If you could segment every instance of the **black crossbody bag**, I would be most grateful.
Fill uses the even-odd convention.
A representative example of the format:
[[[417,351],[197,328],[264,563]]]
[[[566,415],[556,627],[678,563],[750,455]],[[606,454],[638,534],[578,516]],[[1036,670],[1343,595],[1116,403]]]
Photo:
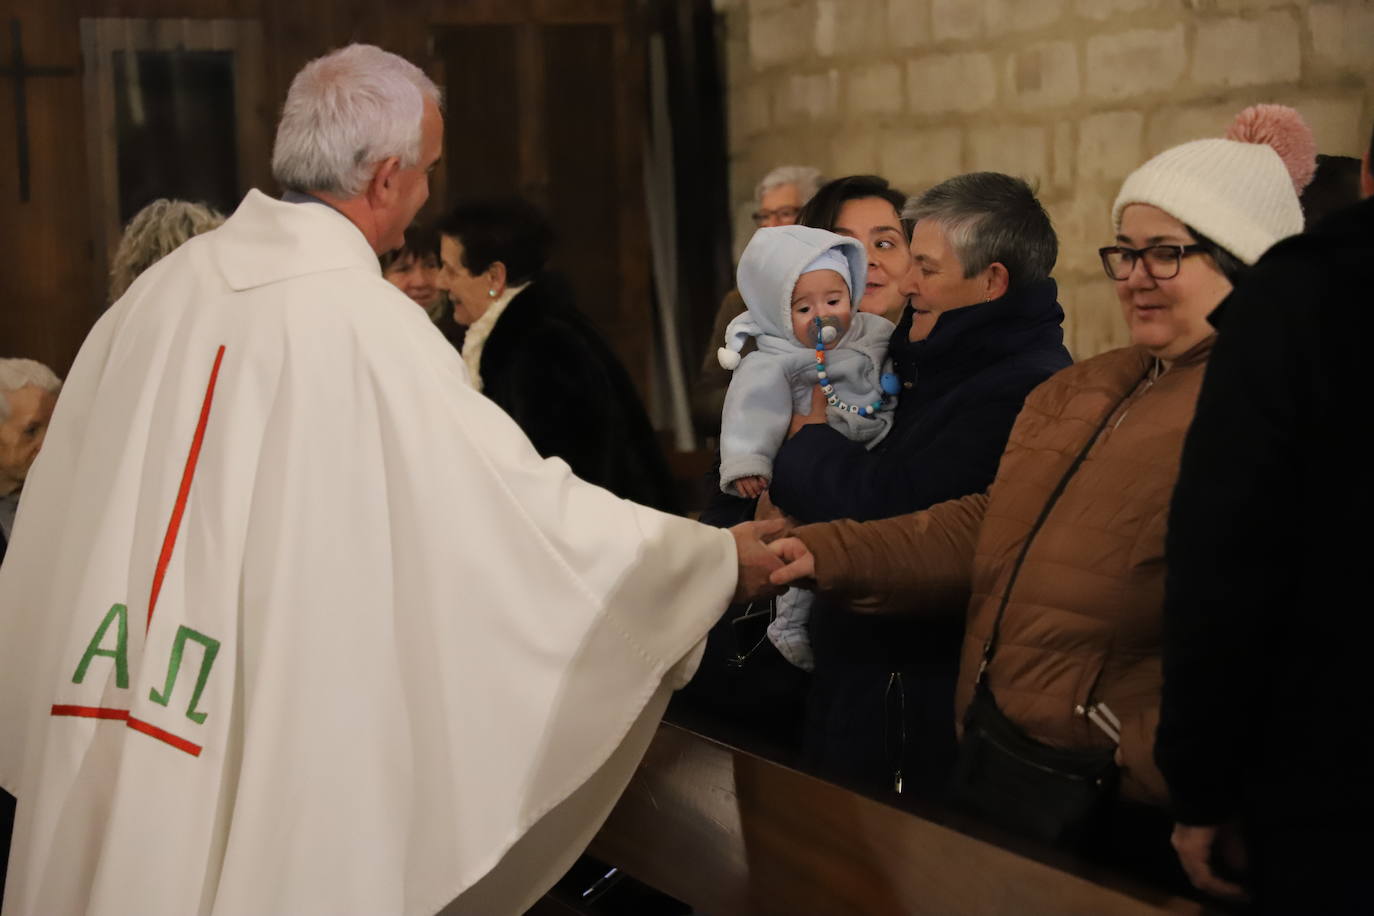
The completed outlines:
[[[996,650],[1002,621],[1015,583],[1033,541],[1066,487],[1127,396],[1110,409],[1057,485],[1024,542],[1001,600],[991,635],[985,644],[973,696],[964,717],[964,730],[951,786],[951,800],[958,806],[986,820],[1026,836],[1064,847],[1073,847],[1094,836],[1116,788],[1118,774],[1113,750],[1091,751],[1056,748],[1030,737],[1001,711],[986,681],[986,672]]]

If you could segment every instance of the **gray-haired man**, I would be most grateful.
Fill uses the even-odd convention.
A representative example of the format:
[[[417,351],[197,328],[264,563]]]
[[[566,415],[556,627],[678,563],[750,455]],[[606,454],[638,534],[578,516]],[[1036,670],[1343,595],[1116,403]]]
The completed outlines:
[[[43,456],[26,485],[25,514],[0,575],[0,782],[20,799],[5,912],[116,914],[358,913],[522,913],[588,843],[633,771],[671,691],[692,672],[697,645],[736,589],[756,585],[773,562],[751,528],[728,534],[623,501],[575,478],[560,460],[543,461],[505,412],[469,386],[460,358],[420,309],[381,276],[376,254],[396,245],[424,199],[443,136],[437,89],[416,66],[374,47],[353,45],[308,64],[292,83],[277,136],[273,173],[292,193],[279,202],[253,190],[221,228],[196,237],[156,264],[97,324],[71,371]]]

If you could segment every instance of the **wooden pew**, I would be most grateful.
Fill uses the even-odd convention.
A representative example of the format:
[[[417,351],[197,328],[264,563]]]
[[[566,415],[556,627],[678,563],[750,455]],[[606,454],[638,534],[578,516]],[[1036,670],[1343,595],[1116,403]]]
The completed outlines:
[[[1032,849],[987,827],[932,810],[910,814],[710,738],[683,725],[664,723],[636,775],[588,852],[710,916],[886,914],[1090,914],[1205,913],[1203,905],[1144,887],[1054,852]]]

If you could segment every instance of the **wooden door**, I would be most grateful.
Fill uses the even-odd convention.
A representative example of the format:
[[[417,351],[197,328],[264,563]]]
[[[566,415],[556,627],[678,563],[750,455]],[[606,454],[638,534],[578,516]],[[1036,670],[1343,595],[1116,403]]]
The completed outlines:
[[[67,28],[66,0],[40,5],[17,0],[0,0],[0,151],[0,256],[6,264],[0,271],[0,356],[20,356],[38,359],[64,375],[100,304],[92,298],[88,264],[91,255],[83,189],[86,176],[81,127],[82,97],[80,46],[75,28]]]
[[[0,355],[37,358],[64,376],[87,333],[106,305],[108,259],[130,210],[157,196],[175,196],[205,177],[204,163],[189,162],[184,169],[145,167],[134,183],[120,166],[121,141],[127,139],[128,112],[114,83],[136,78],[136,65],[116,70],[115,61],[159,64],[158,55],[186,60],[214,53],[232,54],[233,148],[225,160],[232,165],[230,186],[222,196],[232,205],[251,185],[266,187],[271,125],[269,98],[276,90],[263,57],[258,0],[55,0],[41,4],[25,0],[0,0],[0,229],[0,248],[7,264],[0,274]],[[154,134],[159,127],[152,97],[135,122],[147,112]],[[159,136],[142,137],[143,148],[159,143]],[[199,114],[193,100],[181,113]]]
[[[0,0],[0,228],[0,248],[7,263],[0,273],[0,356],[19,355],[42,360],[64,375],[81,342],[105,306],[105,252],[118,219],[99,112],[90,112],[83,86],[82,23],[105,19],[157,20],[142,30],[149,34],[184,33],[191,42],[225,31],[204,24],[217,19],[261,23],[261,78],[237,110],[254,121],[251,138],[238,144],[240,190],[254,184],[274,192],[266,174],[275,117],[291,77],[307,60],[352,41],[375,42],[424,66],[448,90],[446,167],[425,214],[433,216],[460,194],[521,192],[548,210],[560,238],[554,261],[572,280],[582,306],[613,345],[643,393],[648,389],[652,317],[641,155],[643,132],[642,34],[629,0],[407,0],[348,7],[333,0],[274,3],[257,0]],[[15,67],[9,28],[18,21],[24,66]],[[27,193],[19,185],[27,161]]]

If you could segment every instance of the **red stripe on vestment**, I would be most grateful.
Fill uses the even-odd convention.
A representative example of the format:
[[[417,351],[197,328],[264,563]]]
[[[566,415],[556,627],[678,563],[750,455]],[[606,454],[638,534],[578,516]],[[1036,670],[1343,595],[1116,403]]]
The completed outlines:
[[[198,422],[187,459],[176,500],[153,578],[145,631],[149,628],[167,568],[169,564],[185,508],[207,425],[218,374],[226,348],[222,344],[218,349],[209,379]]]
[[[126,720],[130,717],[128,710],[70,705],[55,705],[51,709],[51,716],[65,716],[120,720]]]
[[[203,748],[200,746],[145,721],[132,717],[128,710],[99,707],[54,704],[51,709],[51,716],[81,717],[125,721],[127,727],[154,738],[193,756],[199,756]]]
[[[202,747],[142,720],[129,716],[127,723],[128,727],[154,738],[196,757],[200,755]]]

